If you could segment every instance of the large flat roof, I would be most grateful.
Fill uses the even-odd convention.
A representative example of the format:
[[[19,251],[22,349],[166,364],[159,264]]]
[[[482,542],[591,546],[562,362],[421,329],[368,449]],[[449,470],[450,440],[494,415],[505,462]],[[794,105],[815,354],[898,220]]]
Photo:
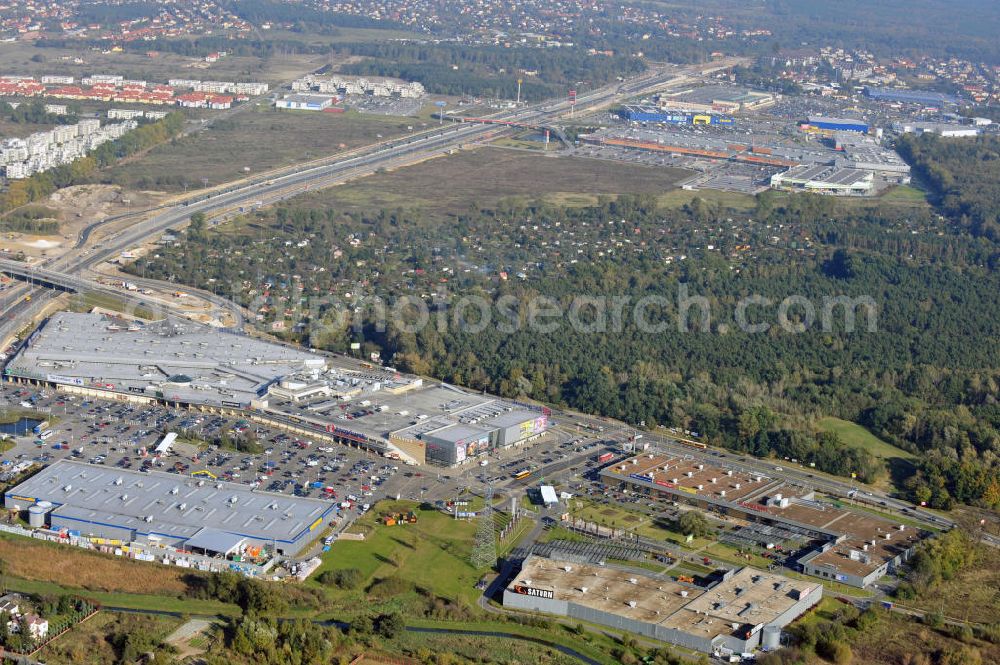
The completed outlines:
[[[490,430],[471,425],[457,424],[450,424],[438,429],[427,432],[422,435],[425,438],[434,438],[444,442],[457,443],[462,442],[477,441],[489,436]]]
[[[287,423],[380,448],[391,447],[390,434],[414,437],[452,424],[490,429],[537,420],[542,412],[489,395],[473,393],[447,384],[426,383],[419,377],[402,374],[391,368],[379,367],[224,332],[194,322],[169,320],[150,324],[124,321],[109,315],[58,313],[32,335],[6,370],[10,376],[84,389],[140,396],[165,401],[237,409],[254,408],[258,414]]]
[[[603,470],[602,474],[612,473],[622,477],[648,482],[665,489],[677,490],[687,494],[723,501],[738,502],[772,488],[779,486],[781,482],[762,475],[708,464],[691,456],[686,457],[656,453],[646,453],[620,462]]]
[[[848,118],[821,116],[809,116],[807,120],[811,123],[817,123],[856,126],[868,126],[868,124],[865,120],[857,118]]]
[[[263,387],[280,377],[325,366],[324,358],[310,352],[217,330],[196,323],[170,319],[148,324],[129,323],[101,314],[61,312],[53,315],[45,325],[29,338],[28,343],[9,365],[8,370],[11,374],[82,386],[102,387],[123,392],[160,393],[163,399],[219,404],[226,402],[249,404]]]
[[[112,527],[135,530],[141,535],[153,534],[186,540],[193,537],[205,528],[259,541],[294,542],[335,508],[332,502],[294,497],[254,490],[241,484],[196,479],[192,477],[154,471],[142,472],[113,468],[61,459],[7,492],[7,497],[51,501],[57,515]]]
[[[646,453],[617,463],[602,470],[601,475],[621,478],[630,482],[642,482],[648,487],[682,496],[720,502],[800,528],[827,534],[829,538],[838,540],[828,550],[810,561],[815,564],[834,564],[842,571],[863,576],[894,558],[926,536],[925,532],[901,524],[878,515],[836,506],[829,502],[816,500],[812,490],[776,479],[706,463],[691,456],[681,457],[656,453]],[[866,556],[853,559],[849,555],[852,550],[864,552]],[[788,501],[777,500],[779,496]]]
[[[513,593],[519,585],[553,592],[553,599],[570,602],[643,622],[677,629],[711,639],[719,635],[734,634],[733,624],[748,625],[767,624],[775,620],[818,586],[816,582],[792,579],[773,573],[745,567],[708,589],[680,582],[664,575],[646,574],[609,567],[559,561],[530,555],[506,588]]]

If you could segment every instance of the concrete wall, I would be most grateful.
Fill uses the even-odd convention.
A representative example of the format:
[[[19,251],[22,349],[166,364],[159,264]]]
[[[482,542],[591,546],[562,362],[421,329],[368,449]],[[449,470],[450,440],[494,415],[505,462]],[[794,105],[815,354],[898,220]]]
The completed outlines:
[[[505,588],[503,599],[503,606],[511,608],[552,614],[562,616],[569,616],[569,603],[566,601],[561,601],[553,599],[549,599],[515,593]]]
[[[134,540],[134,532],[130,529],[99,524],[74,518],[60,516],[56,511],[49,514],[51,529],[57,531],[63,529],[79,531],[82,536],[92,536],[101,538],[119,540],[126,544]],[[174,540],[164,539],[164,543],[173,546],[178,546],[184,542],[180,539]]]
[[[714,645],[712,640],[689,634],[682,631],[644,622],[637,621],[623,616],[570,602],[524,595],[505,590],[503,600],[503,606],[511,608],[539,612],[578,619],[589,622],[667,642],[705,653],[712,653]],[[731,638],[734,651],[743,651],[748,646],[748,642],[735,638]],[[714,642],[718,643],[721,639],[717,638]]]
[[[888,573],[897,569],[901,564],[907,560],[912,553],[913,547],[909,549],[878,567],[864,576],[843,573],[833,566],[821,564],[813,564],[812,561],[823,552],[829,549],[832,544],[827,544],[820,548],[808,553],[798,560],[803,569],[803,573],[819,578],[838,582],[858,588],[866,588]]]
[[[814,589],[808,594],[797,602],[791,607],[768,624],[783,628],[821,601],[824,591],[824,587],[818,581]]]

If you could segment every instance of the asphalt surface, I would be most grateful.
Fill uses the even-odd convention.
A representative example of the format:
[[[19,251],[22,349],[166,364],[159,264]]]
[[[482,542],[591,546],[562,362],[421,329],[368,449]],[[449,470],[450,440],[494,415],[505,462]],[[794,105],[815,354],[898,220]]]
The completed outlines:
[[[242,208],[268,204],[297,195],[311,188],[326,187],[368,175],[381,168],[403,165],[448,152],[456,147],[508,131],[497,124],[462,123],[456,126],[438,127],[391,141],[386,141],[304,166],[264,174],[260,178],[194,195],[174,205],[162,208],[155,215],[102,239],[99,247],[87,249],[86,244],[94,231],[110,220],[101,220],[85,227],[74,251],[46,262],[46,269],[75,276],[168,229],[185,224],[194,212],[203,212],[208,216],[234,214]],[[565,100],[536,104],[487,116],[492,120],[541,125],[551,123],[572,112],[581,114],[605,107],[620,97],[655,91],[669,85],[682,82],[695,73],[707,74],[732,64],[726,60],[707,68],[700,66],[662,66],[620,84],[606,86],[578,97],[574,106]],[[30,304],[21,297],[14,301],[0,299],[0,343],[5,342],[53,298],[53,294],[41,292],[34,295]]]
[[[84,271],[168,229],[186,223],[194,212],[229,215],[243,207],[270,203],[293,196],[311,187],[323,187],[369,174],[382,167],[414,161],[497,132],[498,126],[465,123],[420,133],[356,151],[348,157],[272,175],[263,180],[243,183],[167,207],[149,218],[103,239],[100,247],[64,255],[30,272],[66,289],[105,291],[138,304],[150,304],[132,293],[98,284],[79,275]],[[787,463],[773,463],[722,451],[693,449],[660,432],[644,434],[647,441],[670,453],[698,457],[806,486],[837,497],[850,497],[886,511],[899,511],[940,528],[951,528],[953,521],[881,493]],[[528,482],[510,480],[508,472],[498,473],[495,466],[478,469],[478,482],[493,478],[499,485],[520,488],[544,478],[551,482],[573,482],[587,473],[586,458],[595,456],[593,452],[578,453],[543,462],[544,454],[532,463],[534,453],[519,449],[512,453],[535,467]],[[577,98],[576,113],[600,108],[620,96],[658,89],[687,75],[687,69],[672,67],[656,71],[620,85],[604,88]],[[559,410],[553,414],[553,422],[567,428],[624,441],[625,426],[597,417]],[[559,101],[492,115],[493,119],[540,124],[552,122],[569,112],[569,102]],[[398,494],[412,497],[447,496],[464,488],[454,483],[456,477],[467,481],[472,469],[441,473],[437,483],[405,488]],[[46,298],[39,293],[30,301],[6,302],[0,339],[9,334],[45,305]],[[240,326],[244,323],[240,309],[219,295],[203,293],[203,297],[234,313]],[[556,433],[549,434],[547,445],[562,445],[570,436]],[[24,274],[23,266],[0,261],[0,269]],[[162,288],[169,285],[160,281],[129,280]],[[987,534],[983,539],[998,546],[1000,539]],[[80,235],[85,243],[93,226]]]

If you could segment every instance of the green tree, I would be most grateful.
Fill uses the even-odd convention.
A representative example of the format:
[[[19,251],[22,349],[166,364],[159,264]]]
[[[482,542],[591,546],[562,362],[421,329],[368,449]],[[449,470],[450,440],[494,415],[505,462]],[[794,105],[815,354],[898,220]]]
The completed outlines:
[[[374,621],[374,629],[377,634],[387,639],[393,639],[401,634],[405,627],[405,622],[402,616],[397,613],[392,613],[388,614],[380,614]]]
[[[677,526],[679,531],[685,535],[690,535],[696,537],[705,537],[711,534],[711,526],[706,518],[701,512],[693,510],[686,510],[677,518]]]

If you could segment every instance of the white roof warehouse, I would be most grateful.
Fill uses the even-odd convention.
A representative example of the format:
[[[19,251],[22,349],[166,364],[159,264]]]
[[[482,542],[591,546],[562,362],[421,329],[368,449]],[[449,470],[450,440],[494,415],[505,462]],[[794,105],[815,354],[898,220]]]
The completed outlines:
[[[213,329],[193,322],[169,320],[143,324],[100,314],[56,313],[29,337],[5,370],[8,381],[55,385],[58,390],[92,397],[142,403],[161,402],[172,406],[245,413],[252,420],[279,427],[311,439],[362,446],[379,453],[416,464],[455,465],[498,448],[508,448],[541,435],[548,427],[548,410],[422,380],[387,367],[363,366],[352,360],[328,356]]]
[[[46,519],[54,530],[66,529],[93,536],[132,542],[153,541],[177,547],[194,547],[222,554],[243,539],[249,544],[272,546],[279,555],[296,556],[328,522],[336,511],[332,502],[254,491],[245,485],[200,479],[159,472],[141,472],[108,468],[62,459],[4,494],[5,508],[23,510],[40,502],[51,502],[52,508]],[[226,546],[219,551],[213,543],[222,543]]]

